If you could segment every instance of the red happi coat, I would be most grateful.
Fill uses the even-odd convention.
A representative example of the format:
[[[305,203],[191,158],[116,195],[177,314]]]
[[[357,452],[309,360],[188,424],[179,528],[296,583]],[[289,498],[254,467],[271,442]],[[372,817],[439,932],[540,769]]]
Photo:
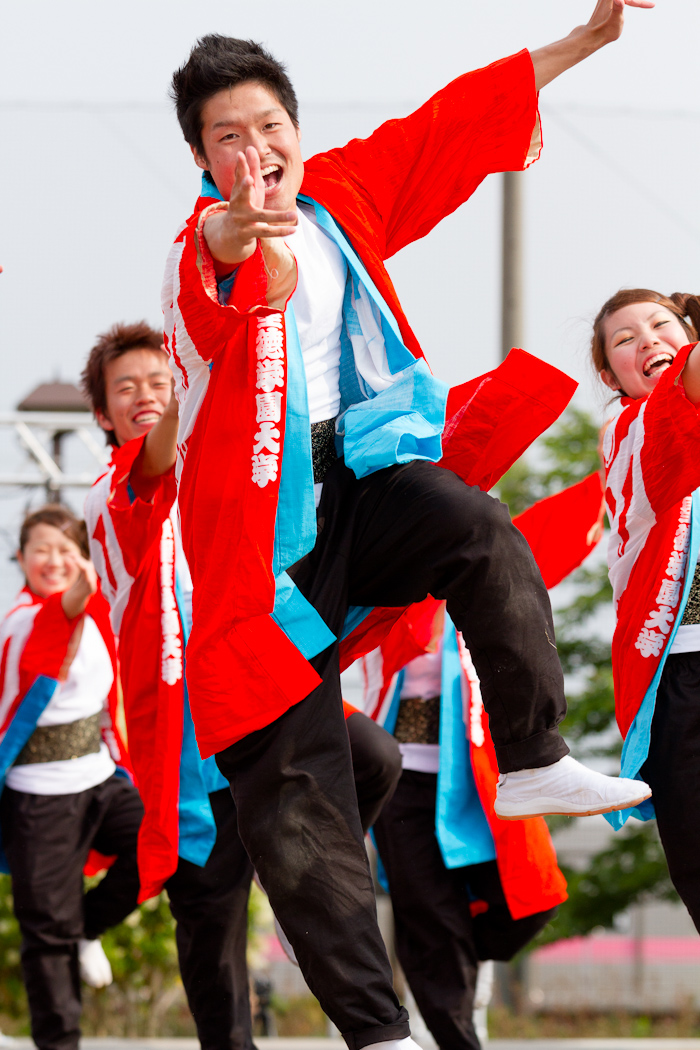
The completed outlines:
[[[687,571],[691,500],[692,492],[700,486],[700,418],[697,407],[686,398],[680,375],[692,346],[681,350],[648,397],[636,400],[624,397],[622,413],[607,427],[602,448],[607,478],[606,500],[611,524],[608,561],[617,617],[612,652],[617,721],[622,735],[626,736],[654,677],[679,610],[681,594]]]
[[[118,727],[119,691],[119,672],[114,639],[109,616],[109,608],[100,590],[88,600],[84,613],[70,620],[63,610],[60,593],[43,599],[24,586],[18,595],[13,606],[4,619],[0,631],[0,740],[7,731],[23,699],[40,676],[57,681],[64,680],[74,655],[72,645],[75,633],[86,615],[94,620],[109,654],[113,672],[113,679],[108,698],[109,723],[102,727],[102,735],[114,762],[129,771],[131,767],[124,741]]]
[[[477,677],[468,652],[458,635],[462,668],[462,687],[470,739],[469,755],[477,792],[493,838],[499,875],[510,914],[516,920],[557,906],[567,898],[565,879],[558,867],[548,828],[543,818],[515,821],[502,821],[495,815],[494,808],[499,772]],[[382,723],[386,710],[381,698],[389,694],[397,673],[411,660],[427,651],[433,640],[436,618],[445,604],[430,598],[410,609],[393,628],[380,648],[369,654],[362,661],[368,699],[375,702],[364,712]]]
[[[171,514],[177,493],[174,471],[155,479],[132,495],[129,491],[131,469],[143,446],[143,436],[114,449],[108,472],[96,481],[86,500],[85,513],[92,556],[110,604],[113,629],[118,638],[126,720],[131,756],[145,810],[137,844],[142,901],[160,892],[163,882],[175,871],[178,861],[178,824],[179,768],[183,733],[184,673],[182,626],[177,608],[175,588],[175,526]]]
[[[65,679],[74,655],[75,632],[86,615],[92,617],[106,646],[112,665],[113,679],[108,698],[107,711],[110,719],[102,726],[102,736],[114,762],[130,773],[131,765],[119,724],[121,718],[120,705],[119,670],[107,603],[99,590],[88,602],[84,614],[71,620],[64,614],[60,592],[45,599],[35,595],[26,585],[18,595],[13,606],[0,625],[0,752],[9,740],[13,721],[24,701],[41,678],[57,684]],[[85,868],[85,875],[93,875],[112,863],[113,859],[91,850]]]
[[[188,647],[188,676],[193,717],[202,756],[214,753],[277,718],[319,684],[319,676],[271,616],[275,595],[272,561],[285,414],[281,412],[279,453],[250,468],[257,427],[255,408],[256,351],[270,347],[286,402],[286,355],[284,314],[266,305],[267,279],[260,250],[240,267],[229,304],[219,305],[214,266],[201,229],[209,207],[223,207],[203,197],[177,237],[169,258],[163,290],[166,345],[170,354],[180,406],[179,497],[183,542],[194,583],[194,624]],[[383,261],[426,233],[467,199],[489,172],[521,169],[539,153],[539,122],[532,61],[526,51],[459,78],[407,118],[388,122],[368,138],[315,157],[306,164],[302,192],[326,208],[342,228],[397,321],[405,345],[417,358],[423,354],[404,316]],[[448,405],[444,464],[448,467],[451,443],[473,443],[495,463],[499,455],[497,432],[508,431],[507,444],[515,444],[530,422],[505,414],[490,399],[488,376],[458,389]],[[379,631],[396,617],[377,610],[360,628],[369,648],[376,643],[367,633]],[[542,409],[548,397],[531,393],[524,399]],[[523,397],[514,389],[509,403],[523,407]],[[266,471],[262,486],[255,471]]]
[[[515,920],[555,907],[566,899],[566,882],[559,868],[547,826],[543,818],[515,821],[502,821],[495,816],[494,807],[499,770],[476,674],[467,649],[460,643],[465,703],[465,720],[469,726],[470,756],[477,791],[493,837],[500,880],[511,915]],[[603,493],[600,476],[596,473],[559,494],[541,501],[514,520],[529,542],[548,587],[553,587],[578,566],[595,546],[602,534],[600,523]],[[380,722],[385,717],[388,694],[397,673],[414,658],[430,650],[435,640],[436,619],[444,606],[443,602],[430,598],[408,609],[386,637],[380,648],[363,660],[367,700],[366,713]]]

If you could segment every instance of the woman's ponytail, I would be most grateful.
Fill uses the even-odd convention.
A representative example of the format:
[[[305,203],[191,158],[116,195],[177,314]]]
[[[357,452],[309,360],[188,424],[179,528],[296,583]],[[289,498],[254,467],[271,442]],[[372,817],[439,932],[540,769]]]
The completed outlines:
[[[676,292],[669,297],[674,304],[676,311],[679,315],[684,326],[688,331],[692,341],[697,341],[700,333],[700,297],[690,293],[680,293]]]

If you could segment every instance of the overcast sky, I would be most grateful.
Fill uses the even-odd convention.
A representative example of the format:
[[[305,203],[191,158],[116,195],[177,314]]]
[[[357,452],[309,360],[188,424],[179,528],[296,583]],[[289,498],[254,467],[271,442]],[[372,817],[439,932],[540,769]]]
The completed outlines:
[[[318,0],[248,4],[210,0],[120,0],[119,4],[38,1],[4,6],[0,18],[0,130],[4,149],[0,175],[0,339],[3,366],[0,409],[11,408],[34,385],[53,376],[76,380],[94,336],[115,321],[145,317],[160,327],[159,291],[164,260],[177,225],[190,213],[200,181],[167,99],[168,80],[197,37],[212,31],[259,39],[287,63],[299,95],[306,156],[368,132],[388,117],[403,115],[456,75],[524,47],[535,48],[560,37],[591,14],[594,0],[430,0],[355,0],[349,5]],[[646,285],[666,291],[697,289],[700,272],[700,218],[697,214],[700,113],[697,72],[700,8],[696,0],[660,0],[655,11],[628,10],[624,37],[545,89],[541,97],[545,146],[542,158],[526,175],[526,349],[558,365],[581,381],[581,404],[599,406],[587,361],[588,322],[606,297],[622,285]],[[406,249],[388,264],[411,322],[436,373],[453,383],[494,367],[499,353],[500,177],[490,177],[467,204],[423,241]]]
[[[95,334],[115,320],[146,317],[158,325],[161,270],[172,235],[197,196],[198,176],[166,99],[169,78],[197,36],[212,31],[260,39],[286,62],[298,90],[306,155],[366,133],[385,118],[405,113],[455,75],[525,46],[533,48],[560,37],[591,14],[593,0],[407,1],[355,0],[351,5],[311,1],[250,3],[123,0],[117,5],[69,0],[62,3],[4,4],[0,50],[0,123],[5,161],[1,169],[0,322],[4,367],[0,407],[11,407],[34,383],[54,375],[74,379]],[[700,245],[695,189],[700,152],[696,142],[700,119],[697,67],[700,9],[694,0],[660,0],[655,11],[628,10],[624,37],[550,86],[542,94],[545,150],[527,176],[527,350],[556,362],[586,384],[584,400],[590,403],[592,386],[586,364],[587,321],[607,295],[623,284],[659,285],[664,290],[696,288]],[[498,355],[500,179],[492,176],[466,205],[432,234],[391,261],[390,266],[408,315],[435,370],[452,383],[492,367]]]

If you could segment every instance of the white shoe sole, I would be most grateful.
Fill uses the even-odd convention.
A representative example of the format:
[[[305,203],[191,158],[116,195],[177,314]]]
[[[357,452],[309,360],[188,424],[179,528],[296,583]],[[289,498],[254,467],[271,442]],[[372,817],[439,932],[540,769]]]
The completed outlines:
[[[528,812],[516,811],[517,806],[509,805],[500,810],[497,799],[494,806],[495,813],[501,820],[518,820],[531,819],[537,816],[558,815],[583,817],[608,813],[635,807],[650,797],[652,793],[650,791],[636,799],[613,805],[606,805],[596,808],[587,808],[573,804],[564,806],[562,802],[552,799],[542,798],[539,803],[533,805]]]

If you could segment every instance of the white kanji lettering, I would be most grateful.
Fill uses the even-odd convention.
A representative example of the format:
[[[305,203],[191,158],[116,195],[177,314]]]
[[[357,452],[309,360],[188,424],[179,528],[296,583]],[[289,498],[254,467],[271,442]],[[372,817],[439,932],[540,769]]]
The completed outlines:
[[[256,395],[256,405],[257,411],[256,418],[256,422],[260,423],[267,422],[279,422],[281,418],[281,406],[282,394],[279,392],[271,392]]]
[[[272,392],[276,386],[282,387],[284,384],[284,366],[282,362],[265,359],[257,363],[257,367],[256,384],[257,388],[265,392]]]
[[[283,333],[279,330],[275,328],[269,329],[259,329],[256,340],[256,351],[258,359],[269,357],[279,358],[284,356],[284,342]]]
[[[684,566],[684,553],[673,551],[670,556],[668,565],[665,573],[674,580],[679,580],[683,574]]]
[[[663,579],[656,600],[659,604],[664,604],[673,608],[678,602],[680,595],[680,582],[666,579]]]
[[[173,658],[163,658],[161,665],[161,676],[163,681],[169,686],[173,686],[179,681],[182,676],[181,665],[181,661]]]
[[[283,318],[281,313],[277,314],[271,314],[259,319],[258,324],[258,329],[259,331],[272,328],[276,328],[281,331],[283,327]]]
[[[178,634],[180,625],[177,610],[171,610],[169,611],[163,611],[161,621],[162,631],[163,635]]]
[[[635,643],[635,647],[639,650],[642,656],[646,658],[650,656],[659,656],[663,648],[665,640],[663,636],[643,627]]]
[[[667,606],[661,606],[660,608],[650,611],[649,618],[645,621],[644,626],[651,629],[658,628],[664,635],[669,633],[674,619],[672,611]]]
[[[281,360],[284,358],[284,348],[281,346],[277,347],[268,345],[264,345],[261,347],[256,347],[258,360],[261,360],[267,358]]]
[[[688,525],[681,523],[678,527],[674,540],[674,551],[685,551],[686,547],[689,529]]]
[[[692,498],[690,497],[686,497],[683,502],[679,517],[679,523],[689,523],[691,518]]]
[[[266,454],[263,453],[252,456],[252,481],[262,488],[266,486],[268,483],[277,479],[278,469],[278,456],[273,454]]]
[[[264,422],[260,424],[260,430],[255,434],[254,439],[256,443],[254,447],[254,454],[258,454],[266,450],[273,453],[279,453],[280,449],[279,439],[281,435],[279,429],[270,422]]]
[[[182,654],[182,650],[179,637],[171,635],[168,635],[163,638],[162,655],[164,659],[172,658],[180,660]]]

